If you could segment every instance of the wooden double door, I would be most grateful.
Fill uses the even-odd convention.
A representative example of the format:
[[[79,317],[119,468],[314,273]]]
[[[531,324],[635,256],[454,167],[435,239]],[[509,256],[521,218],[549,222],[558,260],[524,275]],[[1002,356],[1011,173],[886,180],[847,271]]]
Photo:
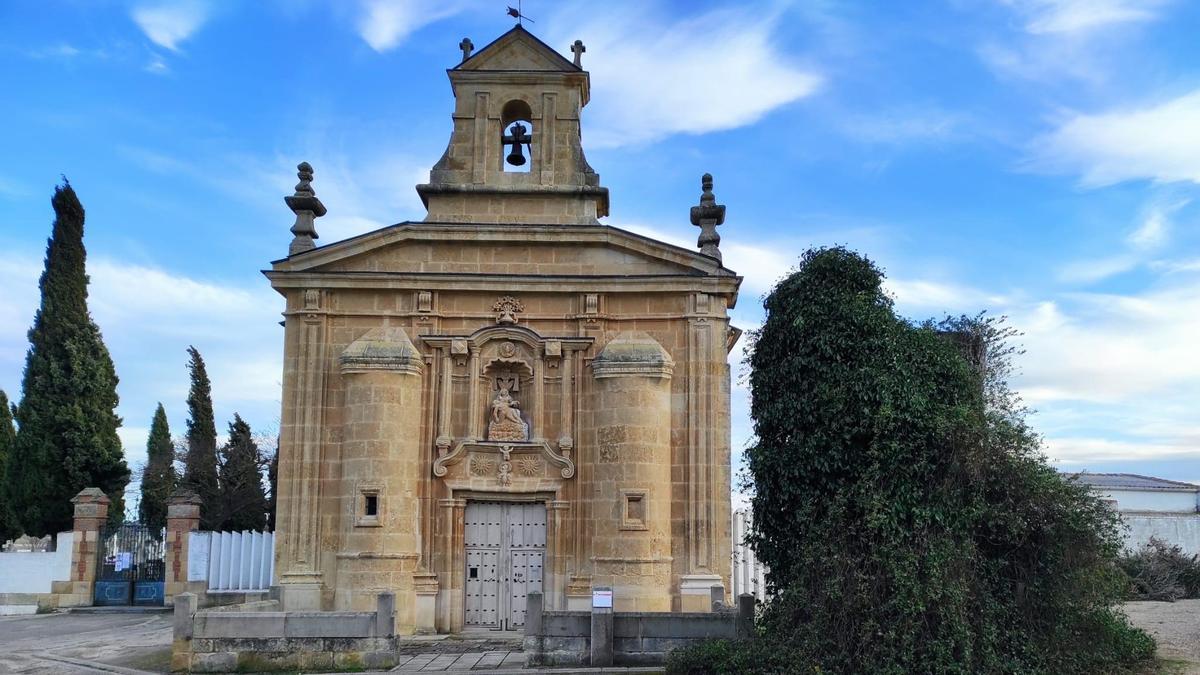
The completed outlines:
[[[546,542],[546,507],[544,503],[469,501],[465,513],[465,625],[469,627],[485,627],[500,630],[510,630],[524,626],[527,593],[542,590]]]

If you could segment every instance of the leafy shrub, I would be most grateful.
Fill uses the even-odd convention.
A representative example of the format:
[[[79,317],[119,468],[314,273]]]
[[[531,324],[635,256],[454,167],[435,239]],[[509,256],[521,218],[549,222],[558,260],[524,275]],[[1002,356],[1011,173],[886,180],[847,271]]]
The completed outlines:
[[[1137,600],[1174,601],[1181,598],[1200,598],[1200,555],[1186,555],[1179,546],[1174,546],[1153,536],[1149,541],[1136,551],[1122,556],[1117,563],[1128,577],[1130,598]]]
[[[768,320],[752,337],[750,388],[757,443],[747,451],[755,522],[748,539],[769,571],[767,582],[773,598],[759,618],[757,640],[699,645],[672,658],[672,672],[996,673],[1090,673],[1115,671],[1152,656],[1155,643],[1111,608],[1125,593],[1125,579],[1115,562],[1121,546],[1118,517],[1080,485],[1063,480],[1041,455],[1039,437],[1026,425],[1020,399],[1007,388],[1013,332],[983,315],[915,325],[895,315],[875,264],[843,248],[808,250],[797,272],[780,282],[764,302]]]

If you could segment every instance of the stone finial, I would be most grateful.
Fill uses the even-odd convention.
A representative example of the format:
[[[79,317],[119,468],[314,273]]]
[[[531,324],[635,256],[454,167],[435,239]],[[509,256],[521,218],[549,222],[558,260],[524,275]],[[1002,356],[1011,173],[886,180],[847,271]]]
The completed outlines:
[[[296,220],[291,229],[294,237],[289,247],[289,257],[315,248],[314,240],[319,237],[315,229],[315,218],[323,216],[328,212],[312,188],[313,172],[312,166],[307,162],[301,162],[297,167],[299,181],[292,196],[285,197],[285,202],[296,215]]]
[[[715,228],[724,223],[726,206],[717,204],[713,191],[713,179],[711,174],[705,173],[702,178],[702,193],[699,205],[691,207],[690,218],[692,224],[701,228],[701,232],[698,239],[698,246],[702,254],[721,260],[722,256],[719,249],[720,237]]]
[[[581,67],[581,61],[582,53],[586,52],[586,48],[581,40],[577,39],[571,46],[571,50],[574,54],[574,58],[573,62],[576,67]]]
[[[464,37],[458,46],[462,51],[462,61],[464,62],[470,58],[473,52],[474,48],[472,41],[468,38]]]

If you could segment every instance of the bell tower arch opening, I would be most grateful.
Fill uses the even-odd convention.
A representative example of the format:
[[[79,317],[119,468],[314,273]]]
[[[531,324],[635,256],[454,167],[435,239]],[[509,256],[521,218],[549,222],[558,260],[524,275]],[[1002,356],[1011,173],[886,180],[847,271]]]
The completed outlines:
[[[513,99],[504,104],[501,110],[501,148],[507,152],[501,152],[501,171],[513,173],[531,173],[534,169],[536,155],[533,146],[534,128],[532,108],[525,100]]]

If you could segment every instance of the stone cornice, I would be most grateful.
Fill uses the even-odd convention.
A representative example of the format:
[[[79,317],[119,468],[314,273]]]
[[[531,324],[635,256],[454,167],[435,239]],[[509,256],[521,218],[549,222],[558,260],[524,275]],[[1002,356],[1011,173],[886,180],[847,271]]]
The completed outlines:
[[[653,259],[674,263],[703,275],[718,276],[741,280],[734,272],[723,267],[720,261],[708,255],[604,224],[569,225],[549,224],[403,222],[272,262],[272,271],[307,271],[379,248],[404,242],[445,241],[480,243],[576,244],[585,243],[608,245]]]

